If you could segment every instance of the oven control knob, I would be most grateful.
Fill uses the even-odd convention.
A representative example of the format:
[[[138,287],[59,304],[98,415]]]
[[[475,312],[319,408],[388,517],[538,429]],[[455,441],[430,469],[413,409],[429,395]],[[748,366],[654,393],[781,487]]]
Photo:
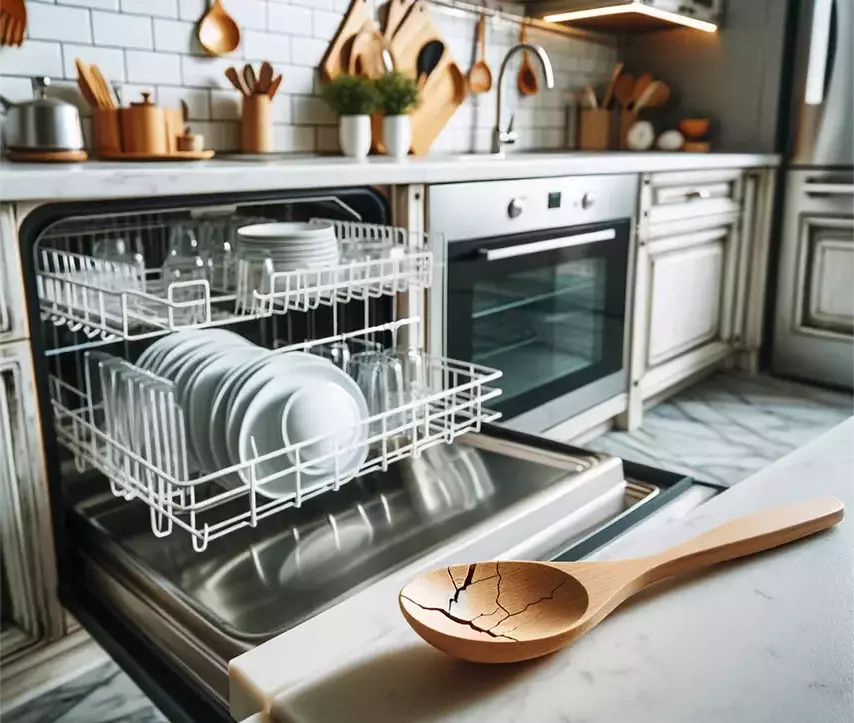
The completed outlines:
[[[507,210],[508,216],[512,219],[519,217],[522,213],[524,209],[523,202],[519,199],[513,199],[510,203]]]
[[[581,205],[584,210],[588,210],[593,207],[596,202],[596,196],[593,192],[585,193],[581,200]]]

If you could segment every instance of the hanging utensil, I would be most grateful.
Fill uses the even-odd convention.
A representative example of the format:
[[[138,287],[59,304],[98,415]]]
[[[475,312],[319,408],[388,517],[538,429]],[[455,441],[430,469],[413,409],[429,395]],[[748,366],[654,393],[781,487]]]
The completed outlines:
[[[213,0],[208,10],[199,22],[197,32],[198,39],[203,48],[212,55],[223,55],[233,51],[237,48],[240,42],[240,31],[236,22],[225,10],[220,0]]]
[[[386,15],[383,36],[387,42],[390,42],[394,34],[406,15],[414,1],[415,0],[389,0],[386,6]]]
[[[234,66],[230,66],[225,71],[225,75],[232,84],[234,88],[238,90],[242,95],[247,96],[250,94],[247,90],[237,70]]]
[[[247,63],[244,67],[243,72],[243,79],[248,95],[253,95],[257,94],[257,78],[254,69],[251,64]]]
[[[485,93],[491,90],[493,83],[492,71],[486,61],[486,15],[481,15],[477,27],[477,57],[476,61],[471,68],[468,75],[468,84],[471,93],[476,94]]]
[[[523,60],[518,75],[518,84],[519,92],[523,95],[532,95],[537,93],[539,89],[538,77],[534,68],[530,61],[528,53],[526,49],[523,53]],[[521,24],[520,35],[520,43],[527,43],[527,19]]]
[[[23,43],[25,36],[27,24],[27,13],[24,0],[4,0],[0,8],[0,44],[10,46],[19,46]]]
[[[624,67],[624,63],[621,62],[616,65],[612,75],[611,80],[608,86],[602,103],[602,107],[609,110],[614,93],[615,87]]]
[[[420,574],[400,591],[399,604],[406,621],[426,642],[454,657],[480,663],[510,663],[533,659],[556,651],[582,636],[631,596],[657,581],[769,550],[831,528],[844,518],[844,504],[837,499],[827,496],[739,517],[658,553],[644,557],[590,562],[548,562],[498,561],[455,565]],[[512,614],[498,602],[499,594]],[[704,584],[714,584],[710,578]]]

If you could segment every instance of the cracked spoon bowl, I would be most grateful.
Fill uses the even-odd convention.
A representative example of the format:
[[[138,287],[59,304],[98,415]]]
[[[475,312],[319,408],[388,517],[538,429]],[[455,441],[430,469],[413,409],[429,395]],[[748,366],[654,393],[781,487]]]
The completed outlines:
[[[456,565],[421,574],[402,589],[399,596],[400,609],[412,629],[428,643],[454,657],[481,663],[504,663],[524,661],[552,653],[591,629],[627,598],[648,585],[671,576],[689,573],[718,563],[767,550],[831,527],[843,519],[844,507],[839,500],[827,496],[738,518],[652,556],[624,560],[570,563],[498,561]]]

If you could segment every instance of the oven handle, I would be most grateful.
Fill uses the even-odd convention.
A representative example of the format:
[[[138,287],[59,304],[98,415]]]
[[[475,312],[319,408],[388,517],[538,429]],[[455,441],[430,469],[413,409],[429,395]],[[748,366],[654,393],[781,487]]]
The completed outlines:
[[[494,249],[481,248],[479,252],[488,262],[538,253],[597,242],[616,239],[616,229],[611,229],[592,232],[529,243],[523,245]]]

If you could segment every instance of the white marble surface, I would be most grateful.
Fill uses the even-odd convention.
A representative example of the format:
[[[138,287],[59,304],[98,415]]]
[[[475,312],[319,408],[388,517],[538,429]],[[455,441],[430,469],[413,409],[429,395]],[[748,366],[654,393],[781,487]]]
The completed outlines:
[[[719,721],[729,723],[850,723],[854,710],[854,588],[851,583],[854,566],[854,419],[850,419],[651,537],[636,538],[628,554],[650,554],[741,515],[818,495],[833,495],[845,501],[849,515],[835,530],[677,582],[667,582],[628,603],[571,647],[543,660],[512,666],[479,666],[457,662],[430,648],[411,632],[398,611],[392,583],[383,582],[232,662],[232,702],[250,714],[252,705],[269,706],[275,720],[308,723],[424,723],[435,721],[509,723],[609,723],[625,720],[635,723],[685,723],[689,721]]]
[[[267,161],[214,160],[202,162],[133,163],[93,162],[78,164],[22,164],[3,161],[0,165],[0,200],[9,201],[72,200],[176,195],[354,186],[437,183],[538,177],[724,168],[772,167],[779,165],[779,155],[756,154],[617,153],[524,153],[497,159],[488,155],[463,157],[438,154],[397,160],[381,156],[360,160],[337,157],[314,157]]]

